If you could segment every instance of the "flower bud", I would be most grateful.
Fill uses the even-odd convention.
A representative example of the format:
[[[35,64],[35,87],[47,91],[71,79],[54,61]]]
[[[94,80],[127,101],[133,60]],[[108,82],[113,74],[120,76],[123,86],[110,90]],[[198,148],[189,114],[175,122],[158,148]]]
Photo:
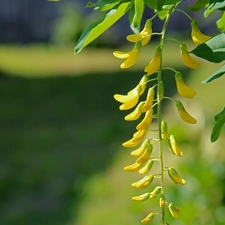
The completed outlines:
[[[144,92],[146,88],[148,79],[149,79],[147,75],[144,75],[141,80],[140,79],[139,85],[141,88],[140,94],[138,95],[142,95]]]
[[[148,161],[149,158],[152,152],[153,146],[152,148],[152,144],[149,144],[145,150],[145,152],[135,161],[138,163],[146,163],[144,162]]]
[[[196,20],[193,20],[191,24],[192,30],[191,35],[192,41],[193,39],[194,44],[198,46],[198,45],[203,43],[209,40],[212,37],[203,34],[199,29],[198,25]]]
[[[136,127],[137,130],[141,130],[148,129],[152,121],[153,113],[153,108],[149,109],[145,114],[145,117],[144,118]]]
[[[156,197],[160,194],[161,190],[161,186],[157,186],[151,193],[150,191],[150,198],[152,198]]]
[[[127,121],[131,121],[136,120],[141,116],[142,112],[142,108],[144,104],[144,102],[140,102],[133,112],[132,112],[125,117],[124,119]]]
[[[136,156],[140,157],[144,152],[147,147],[150,143],[150,142],[147,138],[138,149],[132,151],[131,154],[132,156]]]
[[[135,172],[139,170],[143,164],[141,163],[134,162],[136,163],[129,165],[125,167],[124,168],[125,171],[130,172]]]
[[[179,147],[178,146],[176,141],[174,135],[170,135],[169,139],[170,141],[171,147],[174,154],[178,156],[183,156],[183,154]]]
[[[197,122],[195,118],[194,118],[189,114],[187,112],[184,107],[180,101],[176,101],[176,106],[178,110],[178,112],[182,120],[184,120],[184,121],[192,124],[196,124]]]
[[[180,48],[182,56],[182,60],[184,64],[185,65],[193,69],[195,69],[199,68],[200,64],[200,63],[189,55],[186,45],[183,42],[180,46]]]
[[[132,200],[137,201],[139,202],[144,201],[148,199],[150,195],[150,193],[145,193],[145,194],[138,196],[134,196],[133,195]]]
[[[159,202],[160,207],[163,208],[165,205],[165,200],[164,196],[161,196]]]
[[[154,218],[154,214],[152,213],[151,213],[141,221],[142,224],[146,224],[150,223],[153,219]]]
[[[147,98],[141,110],[143,112],[145,112],[151,108],[153,103],[154,97],[154,92],[155,94],[154,87],[153,87],[149,89],[147,96]]]
[[[187,98],[193,98],[196,94],[195,90],[192,89],[185,84],[183,80],[182,75],[180,72],[177,72],[175,75],[176,84],[178,92],[181,96],[183,96]]]
[[[175,153],[172,148],[169,138],[166,138],[165,140],[169,150],[170,150],[171,153],[175,155]]]
[[[151,160],[149,160],[145,165],[144,167],[139,170],[139,174],[145,174],[149,173],[153,165],[153,161]]]
[[[149,186],[153,180],[154,179],[154,175],[151,174],[151,175],[146,176],[140,180],[131,184],[132,186],[137,188],[139,189],[143,189]]]
[[[161,136],[164,141],[168,136],[168,130],[167,123],[164,121],[162,121],[161,124],[161,133],[162,131]]]
[[[182,184],[182,185],[186,184],[186,181],[180,177],[176,170],[173,168],[169,168],[168,173],[168,174],[172,181],[176,184]]]
[[[178,214],[181,210],[173,205],[171,202],[168,206],[168,208],[172,216],[177,219],[178,217],[179,219],[179,215]]]
[[[148,65],[146,66],[144,71],[147,72],[148,75],[150,75],[154,73],[159,69],[161,61],[161,47],[158,47],[154,56]]]

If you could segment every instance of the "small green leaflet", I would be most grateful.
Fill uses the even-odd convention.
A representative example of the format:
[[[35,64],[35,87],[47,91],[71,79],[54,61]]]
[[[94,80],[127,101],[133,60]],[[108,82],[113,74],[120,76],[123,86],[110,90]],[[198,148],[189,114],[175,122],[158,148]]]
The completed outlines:
[[[96,3],[88,2],[86,6],[87,7],[95,7],[96,10],[104,11],[112,9],[112,8],[118,4],[119,4],[119,0],[100,0]]]
[[[82,49],[94,40],[103,33],[116,22],[132,7],[132,2],[126,2],[121,4],[115,8],[111,9],[110,11],[97,21],[93,23],[92,23],[88,26],[85,29],[81,35],[79,39],[75,48],[75,54],[79,53]]]
[[[215,142],[219,137],[222,130],[222,128],[225,123],[225,107],[223,110],[214,117],[216,121],[216,122],[213,128],[211,135],[211,142]]]
[[[197,11],[202,9],[206,7],[206,5],[211,1],[209,0],[198,0],[195,4],[191,6],[189,6],[185,7],[193,11]]]
[[[140,25],[144,9],[144,0],[134,0],[134,5],[131,12],[130,17],[130,26],[133,32],[137,34],[139,34],[140,29]]]
[[[222,67],[215,72],[209,77],[203,81],[201,82],[204,83],[208,83],[220,77],[225,74],[225,65],[222,66]]]
[[[208,7],[204,13],[205,17],[207,17],[215,10],[220,10],[224,11],[225,9],[225,1],[221,0],[217,1],[219,0],[211,0]]]
[[[221,18],[216,22],[217,26],[221,31],[221,32],[225,32],[225,12],[223,12]]]
[[[194,54],[199,57],[206,60],[211,61],[209,62],[219,63],[225,60],[225,33],[222,33],[212,38],[206,42],[199,45],[194,49],[190,52],[190,53]]]
[[[176,4],[177,3],[181,1],[179,0],[145,0],[145,4],[150,8],[160,11],[163,9],[163,6]]]

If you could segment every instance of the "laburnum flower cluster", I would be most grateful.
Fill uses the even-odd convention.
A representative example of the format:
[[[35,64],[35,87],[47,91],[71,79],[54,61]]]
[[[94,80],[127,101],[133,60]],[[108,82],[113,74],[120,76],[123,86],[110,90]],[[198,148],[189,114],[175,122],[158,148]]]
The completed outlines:
[[[174,101],[179,115],[182,120],[193,125],[198,121],[188,113],[180,101],[164,96],[164,85],[161,80],[148,89],[145,100],[140,101],[140,96],[144,94],[150,82],[159,78],[150,79],[153,74],[164,69],[162,65],[162,45],[160,44],[156,49],[153,57],[144,69],[145,73],[136,86],[126,94],[114,94],[115,100],[121,103],[119,110],[128,110],[133,109],[133,111],[127,114],[124,119],[127,121],[134,121],[138,120],[142,117],[140,121],[136,126],[136,130],[131,138],[122,144],[125,148],[137,148],[131,151],[131,156],[136,157],[134,163],[125,167],[124,170],[130,172],[137,172],[145,176],[141,179],[132,183],[132,186],[138,189],[146,189],[145,193],[132,197],[132,200],[139,202],[154,198],[158,198],[159,202],[159,206],[162,210],[162,214],[165,214],[164,208],[168,210],[174,218],[178,218],[181,210],[171,202],[167,202],[164,193],[163,175],[165,171],[173,183],[183,185],[187,183],[178,173],[175,168],[162,166],[162,172],[155,174],[150,172],[155,163],[162,163],[161,153],[152,155],[156,143],[165,142],[170,152],[177,156],[182,157],[183,153],[179,147],[176,139],[174,135],[168,132],[167,122],[163,121],[159,112],[160,108],[157,108],[163,99],[170,99]],[[128,52],[114,51],[114,56],[124,60],[120,66],[123,70],[134,65],[138,60],[141,48],[147,44],[150,40],[152,35],[152,20],[148,18],[142,31],[138,34],[131,34],[127,36],[127,41],[134,43],[134,48]],[[172,69],[176,75],[174,75],[178,93],[185,98],[193,98],[196,94],[195,90],[187,86],[184,81],[181,72]],[[199,68],[200,63],[189,54],[187,47],[184,43],[180,42],[181,59],[185,65],[193,69]],[[192,20],[191,25],[192,30],[191,37],[194,43],[198,45],[210,39],[210,37],[201,33],[195,20]],[[151,130],[151,123],[155,118],[158,122],[158,137],[148,137],[147,133]],[[159,212],[150,212],[140,223],[147,224],[151,222],[155,216],[160,214]],[[161,183],[153,189],[150,184],[157,178],[161,178]]]

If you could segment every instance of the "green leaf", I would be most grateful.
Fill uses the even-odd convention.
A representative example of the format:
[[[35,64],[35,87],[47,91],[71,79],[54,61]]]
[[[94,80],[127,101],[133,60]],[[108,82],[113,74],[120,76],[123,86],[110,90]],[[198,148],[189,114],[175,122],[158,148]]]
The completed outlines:
[[[224,113],[225,115],[225,106],[224,109],[216,115],[215,116],[214,118],[216,122]]]
[[[96,3],[88,2],[86,6],[87,7],[95,7],[96,10],[104,11],[112,9],[112,8],[118,4],[119,4],[120,1],[118,0],[100,0]]]
[[[133,32],[137,34],[139,34],[140,30],[140,26],[143,13],[144,9],[144,0],[134,0],[134,5],[132,9],[133,9],[132,13],[130,15],[131,19],[130,17],[130,26]]]
[[[225,65],[222,66],[222,67],[215,72],[209,77],[203,81],[201,82],[204,83],[208,83],[220,77],[225,74]]]
[[[163,8],[163,6],[172,5],[177,3],[181,1],[179,0],[145,0],[145,3],[148,7],[158,11],[161,11]]]
[[[223,126],[225,123],[225,110],[223,110],[220,115],[218,119],[217,119],[212,131],[211,136],[211,142],[215,142],[219,137]]]
[[[82,49],[94,40],[103,33],[116,22],[129,10],[133,3],[127,2],[121,4],[115,8],[110,10],[110,11],[97,21],[93,23],[92,23],[88,26],[85,29],[81,35],[79,39],[75,48],[75,54],[79,53]]]
[[[157,0],[144,0],[145,4],[150,8],[153,9],[157,9]]]
[[[170,9],[171,9],[172,5],[168,5],[162,8],[164,9],[158,12],[159,19],[160,18],[162,20],[164,20],[168,14]]]
[[[206,42],[199,45],[194,49],[190,52],[190,53],[194,54],[199,57],[206,60],[211,61],[209,62],[219,63],[225,60],[225,33],[222,33],[212,38]]]
[[[189,6],[185,7],[189,9],[189,10],[196,11],[200,10],[206,7],[206,5],[211,1],[209,0],[198,0],[195,4],[191,6]]]
[[[221,18],[216,22],[217,26],[221,31],[221,32],[225,32],[225,12],[223,12]]]

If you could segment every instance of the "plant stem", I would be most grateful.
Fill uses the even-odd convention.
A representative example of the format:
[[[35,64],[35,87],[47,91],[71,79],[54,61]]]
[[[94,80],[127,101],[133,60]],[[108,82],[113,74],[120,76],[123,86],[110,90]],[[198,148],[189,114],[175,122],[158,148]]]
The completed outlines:
[[[161,93],[160,86],[161,88],[160,84],[162,79],[162,73],[163,67],[162,69],[163,55],[163,51],[165,39],[166,32],[170,18],[173,12],[176,7],[176,5],[174,5],[170,10],[165,20],[163,28],[162,35],[160,43],[161,51],[160,63],[160,67],[158,71],[158,83],[157,100],[158,106],[157,104],[158,118],[158,127],[159,145],[159,153],[160,161],[161,179],[161,195],[164,196],[164,169],[163,154],[162,141],[161,132],[162,134],[161,128],[161,124],[162,120],[161,115],[161,99],[162,101],[160,94]],[[164,225],[165,223],[165,207],[162,207],[161,215],[162,213],[161,224]]]

